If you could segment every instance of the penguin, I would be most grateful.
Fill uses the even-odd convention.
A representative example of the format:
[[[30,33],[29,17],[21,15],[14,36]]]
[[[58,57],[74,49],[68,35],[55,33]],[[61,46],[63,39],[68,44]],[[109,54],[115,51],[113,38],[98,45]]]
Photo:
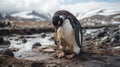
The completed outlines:
[[[69,11],[65,10],[60,10],[58,11],[54,14],[52,19],[52,23],[55,28],[54,37],[55,44],[59,45],[60,51],[57,55],[58,58],[66,57],[67,58],[72,58],[76,55],[79,55],[82,47],[82,29],[80,24],[76,17],[71,13]]]

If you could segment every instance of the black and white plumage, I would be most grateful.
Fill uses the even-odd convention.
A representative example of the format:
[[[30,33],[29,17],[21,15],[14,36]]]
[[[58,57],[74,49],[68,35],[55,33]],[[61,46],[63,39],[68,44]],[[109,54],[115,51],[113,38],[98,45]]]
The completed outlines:
[[[61,42],[59,43],[60,45],[61,50],[63,50],[65,52],[72,52],[76,54],[79,54],[80,53],[80,49],[82,46],[81,47],[82,43],[82,33],[81,26],[78,20],[77,20],[75,16],[74,16],[69,12],[65,10],[59,10],[61,11],[57,11],[54,15],[53,17],[52,24],[53,24],[55,28],[55,32],[57,36],[56,37],[55,43]]]

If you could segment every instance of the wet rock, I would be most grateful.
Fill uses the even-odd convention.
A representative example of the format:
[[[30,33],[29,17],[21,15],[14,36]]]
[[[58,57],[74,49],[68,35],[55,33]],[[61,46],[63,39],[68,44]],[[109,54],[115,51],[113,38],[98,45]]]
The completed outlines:
[[[112,32],[116,32],[120,30],[119,28],[115,28],[112,30]]]
[[[115,37],[116,33],[112,33],[112,35],[110,32],[109,38],[110,40]]]
[[[106,43],[104,42],[108,41],[108,36],[103,37],[100,42],[101,43]]]
[[[0,23],[0,27],[6,27],[11,26],[11,22],[6,20],[7,21],[3,21]]]
[[[0,37],[0,44],[4,42],[4,38],[2,37]]]
[[[6,40],[6,42],[5,40],[3,44],[8,45],[9,44],[10,46],[10,41]]]
[[[9,49],[4,49],[6,50],[1,50],[0,53],[2,55],[7,55],[13,57],[14,57],[14,53]]]
[[[104,29],[100,29],[102,30],[98,30],[95,34],[97,37],[101,37],[105,36],[106,33]]]
[[[54,39],[54,37],[52,37],[48,40],[53,41]]]
[[[120,31],[116,31],[111,33],[109,38],[111,43],[119,43],[120,41]]]
[[[91,39],[97,40],[101,42],[99,43],[104,43],[108,42],[113,43],[120,43],[120,28],[102,28],[104,29],[99,29],[96,31],[90,33],[86,35],[85,33],[85,40],[93,40]],[[98,40],[98,39],[99,39],[100,40]]]
[[[13,39],[16,41],[19,41],[18,37],[17,39]]]
[[[31,64],[31,67],[44,67],[44,63],[39,63],[35,62]]]
[[[34,44],[33,44],[32,48],[35,48],[41,46],[41,44],[40,43],[36,43]]]
[[[21,36],[21,37],[18,38],[21,39],[25,38],[25,36]]]
[[[15,52],[21,49],[17,48],[11,48],[12,51]]]
[[[26,39],[22,39],[22,43],[27,43],[27,40]]]
[[[91,33],[86,33],[85,36],[85,40],[98,39],[103,37],[106,36],[107,32],[106,33],[106,29],[102,28],[104,29],[99,29],[95,31],[89,32]]]
[[[42,38],[45,38],[46,36],[45,32],[44,34],[43,32],[41,35]]]
[[[109,41],[112,43],[114,43],[118,41],[114,38],[113,38]]]
[[[85,40],[90,40],[92,38],[90,34],[86,34],[86,36]]]
[[[0,45],[10,45],[10,41],[6,40],[5,41],[3,37],[0,37]]]

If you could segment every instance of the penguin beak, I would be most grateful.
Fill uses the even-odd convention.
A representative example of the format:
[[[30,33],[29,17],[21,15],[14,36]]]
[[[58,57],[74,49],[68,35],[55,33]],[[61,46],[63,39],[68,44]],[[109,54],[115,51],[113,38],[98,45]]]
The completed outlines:
[[[59,46],[60,42],[58,39],[58,34],[56,30],[54,33],[54,41],[57,46],[58,44]]]

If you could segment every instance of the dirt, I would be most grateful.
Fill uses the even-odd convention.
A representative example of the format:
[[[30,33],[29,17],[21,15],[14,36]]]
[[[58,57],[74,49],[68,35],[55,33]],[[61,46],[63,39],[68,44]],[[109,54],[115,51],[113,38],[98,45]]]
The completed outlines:
[[[56,52],[52,53],[41,51],[33,51],[29,52],[25,55],[14,58],[6,56],[0,56],[0,63],[1,67],[8,67],[12,66],[17,67],[17,66],[22,67],[119,67],[120,65],[120,56],[111,56],[107,55],[107,56],[102,55],[100,56],[89,54],[84,54],[78,57],[75,57],[71,59],[62,58],[60,59],[55,57]]]
[[[35,47],[30,50],[24,51],[20,51],[20,49],[18,48],[12,48],[11,50],[14,52],[15,56],[16,57],[11,57],[3,55],[0,55],[0,67],[120,67],[120,43],[112,43],[106,42],[101,44],[100,42],[99,44],[99,40],[90,40],[88,41],[84,39],[85,37],[84,35],[83,40],[84,38],[82,49],[83,53],[82,54],[71,59],[63,58],[56,58],[56,54],[59,52],[59,48],[58,45],[52,44],[54,45],[46,45],[46,46],[42,44],[39,46]],[[7,39],[13,40],[17,41],[18,46],[19,45],[23,44],[24,46],[24,43],[29,42],[29,41],[31,37],[33,40],[37,38],[42,38],[41,34],[42,35],[43,34],[42,32],[46,33],[44,35],[45,35],[43,39],[45,39],[47,37],[51,38],[47,40],[53,41],[52,36],[50,31],[48,27],[46,32],[44,31],[47,29],[43,29],[47,27],[43,26],[43,27],[28,27],[30,28],[24,27],[15,27],[17,22],[15,24],[14,22],[14,27],[10,28],[1,28],[0,31],[2,31],[1,37],[5,37]],[[1,50],[9,47],[7,46],[9,45],[2,45],[1,43],[0,48]],[[20,43],[24,38],[25,42]],[[52,32],[55,30],[53,28]],[[6,30],[7,31],[4,31],[2,30]],[[34,35],[38,34],[37,35],[37,36]],[[33,34],[28,34],[31,33]],[[11,39],[14,38],[16,39]],[[29,43],[27,44],[30,45]],[[42,30],[40,29],[42,28]],[[18,24],[19,26],[19,23]]]
[[[14,58],[6,56],[0,56],[1,60],[0,58],[1,62],[0,63],[1,67],[13,66],[15,67],[17,66],[22,67],[26,66],[24,67],[119,67],[120,65],[120,54],[119,54],[120,52],[115,51],[113,52],[105,49],[105,48],[103,49],[98,47],[98,48],[96,47],[94,43],[91,43],[85,42],[83,47],[84,50],[83,50],[85,53],[77,57],[77,56],[71,59],[63,58],[57,58],[55,57],[56,55],[59,51],[58,46],[54,45],[50,46],[42,47],[41,46],[37,48],[33,48],[32,51],[28,51],[23,53],[17,53],[17,51],[15,52],[14,53],[16,57]],[[46,49],[52,49],[55,51],[43,51]]]

